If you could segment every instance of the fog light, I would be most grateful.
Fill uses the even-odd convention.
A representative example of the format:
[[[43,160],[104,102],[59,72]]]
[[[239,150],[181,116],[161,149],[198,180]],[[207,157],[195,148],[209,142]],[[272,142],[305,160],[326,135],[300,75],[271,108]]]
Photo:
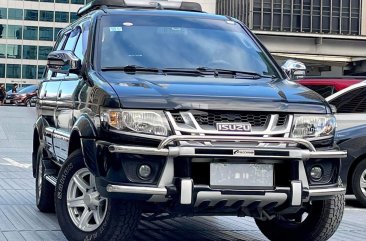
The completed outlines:
[[[148,165],[144,165],[146,164],[142,165],[139,168],[138,173],[140,177],[144,179],[148,178],[151,174],[151,167]]]
[[[315,180],[317,180],[321,179],[323,175],[323,171],[321,167],[317,166],[313,166],[315,167],[312,167],[310,174],[311,178]]]

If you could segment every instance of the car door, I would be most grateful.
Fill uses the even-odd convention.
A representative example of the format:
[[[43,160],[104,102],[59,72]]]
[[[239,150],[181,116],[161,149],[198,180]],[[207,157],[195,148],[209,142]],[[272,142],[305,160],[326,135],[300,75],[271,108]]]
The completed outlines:
[[[78,90],[83,83],[82,79],[76,74],[69,74],[65,75],[61,82],[59,90],[57,99],[56,116],[56,128],[54,132],[54,146],[57,159],[61,163],[65,161],[68,155],[69,141],[71,133],[71,129],[75,121],[73,117],[73,112],[77,103],[75,101]],[[83,41],[83,31],[87,32],[84,28],[85,24],[81,23],[81,25],[76,26],[70,33],[67,41],[63,49],[72,51],[82,60],[84,56],[79,56],[78,43]]]
[[[345,129],[366,124],[366,83],[362,81],[362,83],[351,86],[327,98],[328,103],[336,107],[337,111],[336,115],[337,121],[337,130]]]

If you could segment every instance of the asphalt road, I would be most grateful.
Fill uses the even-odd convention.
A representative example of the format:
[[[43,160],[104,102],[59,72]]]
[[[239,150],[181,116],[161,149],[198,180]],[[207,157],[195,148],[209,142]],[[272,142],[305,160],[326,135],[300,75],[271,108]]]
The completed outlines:
[[[66,240],[59,228],[55,214],[44,214],[39,212],[35,205],[34,180],[31,173],[32,129],[35,118],[35,108],[0,106],[0,241],[24,241],[53,240],[61,241]],[[223,217],[196,217],[192,218],[178,218],[170,220],[151,222],[142,222],[137,232],[135,240],[165,240],[169,241],[178,240],[184,241],[189,240],[266,240],[260,232],[251,218]],[[366,236],[366,207],[364,210],[353,197],[348,197],[346,211],[340,227],[331,240],[342,240],[364,241]]]

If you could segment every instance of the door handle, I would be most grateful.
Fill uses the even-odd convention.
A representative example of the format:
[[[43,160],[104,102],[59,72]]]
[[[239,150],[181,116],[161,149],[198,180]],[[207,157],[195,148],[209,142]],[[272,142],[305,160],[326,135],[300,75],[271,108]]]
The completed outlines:
[[[58,94],[58,98],[60,98],[62,94],[62,90],[59,90]]]
[[[46,97],[47,95],[47,90],[45,90],[43,97]]]

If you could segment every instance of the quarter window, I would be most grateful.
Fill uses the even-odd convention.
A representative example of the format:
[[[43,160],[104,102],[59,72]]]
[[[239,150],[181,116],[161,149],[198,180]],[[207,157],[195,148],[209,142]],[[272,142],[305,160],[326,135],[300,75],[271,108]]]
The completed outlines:
[[[72,31],[71,32],[69,35],[68,39],[64,48],[64,50],[68,50],[73,51],[75,48],[76,43],[80,34],[80,30],[81,31],[79,27],[78,27]]]

